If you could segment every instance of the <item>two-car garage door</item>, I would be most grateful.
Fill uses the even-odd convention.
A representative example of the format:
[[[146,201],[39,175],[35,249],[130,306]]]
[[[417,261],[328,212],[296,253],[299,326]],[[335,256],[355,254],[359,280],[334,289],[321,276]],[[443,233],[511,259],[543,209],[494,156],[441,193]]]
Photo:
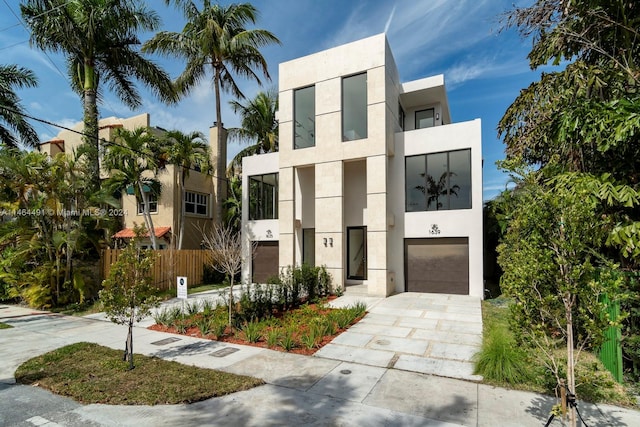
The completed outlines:
[[[410,292],[417,292],[440,293],[469,295],[469,253],[468,238],[433,238],[431,239],[405,239],[405,266],[406,290]]]

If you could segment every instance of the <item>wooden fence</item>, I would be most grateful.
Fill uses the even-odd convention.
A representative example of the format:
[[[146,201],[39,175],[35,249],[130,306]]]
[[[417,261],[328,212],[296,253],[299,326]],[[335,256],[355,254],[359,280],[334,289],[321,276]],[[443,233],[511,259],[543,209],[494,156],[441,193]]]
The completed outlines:
[[[209,258],[208,251],[202,250],[155,250],[156,260],[152,271],[153,283],[159,288],[164,290],[176,286],[175,276],[183,276],[187,277],[189,286],[202,284],[203,279],[204,267],[208,262]],[[123,251],[118,249],[104,249],[101,255],[101,273],[103,279],[108,277],[111,266],[115,262]]]

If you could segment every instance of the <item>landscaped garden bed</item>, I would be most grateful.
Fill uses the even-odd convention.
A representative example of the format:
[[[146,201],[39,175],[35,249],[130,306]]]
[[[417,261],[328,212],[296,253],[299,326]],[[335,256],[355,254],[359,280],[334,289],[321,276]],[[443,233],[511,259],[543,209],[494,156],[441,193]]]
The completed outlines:
[[[263,316],[247,320],[242,302],[238,304],[238,312],[233,328],[228,325],[228,307],[224,305],[216,307],[211,302],[206,300],[200,304],[196,301],[187,304],[183,307],[177,306],[160,310],[155,316],[156,324],[149,329],[232,343],[255,346],[299,354],[310,355],[314,353],[363,317],[366,312],[366,304],[360,303],[350,307],[333,309],[327,306],[327,298],[315,303],[306,303],[294,308],[284,310],[275,308]]]

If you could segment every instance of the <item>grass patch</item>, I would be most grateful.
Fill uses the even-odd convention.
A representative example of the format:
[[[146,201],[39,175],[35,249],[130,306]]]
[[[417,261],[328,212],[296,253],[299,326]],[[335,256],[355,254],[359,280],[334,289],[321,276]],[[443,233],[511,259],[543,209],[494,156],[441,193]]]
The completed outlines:
[[[70,397],[82,403],[92,403],[138,405],[148,405],[190,403],[249,389],[264,383],[261,379],[184,365],[174,362],[136,354],[134,358],[136,366],[134,370],[128,371],[128,362],[122,361],[122,351],[112,349],[89,343],[76,343],[28,360],[17,369],[15,375],[17,383],[37,385],[58,394]]]
[[[10,325],[5,323],[0,322],[0,329],[7,329],[12,328],[14,327]]]
[[[484,383],[501,387],[549,394],[553,395],[556,384],[556,378],[545,364],[545,359],[539,350],[531,348],[523,348],[517,344],[509,324],[509,299],[500,297],[482,302],[483,330],[483,342],[481,351],[475,355],[476,372],[484,376]],[[635,405],[624,385],[616,383],[612,376],[593,354],[583,351],[576,367],[577,396],[579,400],[597,403],[606,403],[625,406]],[[555,357],[561,367],[562,375],[566,366],[566,356],[564,348],[554,349]]]

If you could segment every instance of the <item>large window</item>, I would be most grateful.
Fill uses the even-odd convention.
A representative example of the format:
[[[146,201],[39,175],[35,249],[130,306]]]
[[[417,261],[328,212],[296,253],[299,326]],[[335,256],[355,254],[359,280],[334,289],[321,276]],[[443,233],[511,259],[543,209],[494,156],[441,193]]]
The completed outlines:
[[[415,116],[415,129],[419,129],[431,127],[435,126],[435,121],[434,108],[416,111]]]
[[[367,74],[363,73],[356,75],[343,78],[342,83],[342,125],[343,141],[348,141],[367,138]]]
[[[205,194],[198,193],[187,191],[185,193],[185,212],[188,213],[206,216],[208,214],[209,196]]]
[[[294,149],[311,147],[315,146],[315,87],[311,86],[305,88],[294,90]]]
[[[462,150],[414,156],[406,157],[405,164],[406,208],[406,212],[463,209],[471,209],[471,149]]]
[[[278,173],[259,175],[249,177],[249,220],[278,219]]]
[[[158,211],[158,200],[157,195],[154,194],[149,192],[150,193],[146,193],[147,195],[148,202],[149,206],[149,209],[148,209],[150,213],[157,213]],[[139,214],[143,214],[144,210],[144,204],[142,200],[138,198],[137,203],[137,213]]]

